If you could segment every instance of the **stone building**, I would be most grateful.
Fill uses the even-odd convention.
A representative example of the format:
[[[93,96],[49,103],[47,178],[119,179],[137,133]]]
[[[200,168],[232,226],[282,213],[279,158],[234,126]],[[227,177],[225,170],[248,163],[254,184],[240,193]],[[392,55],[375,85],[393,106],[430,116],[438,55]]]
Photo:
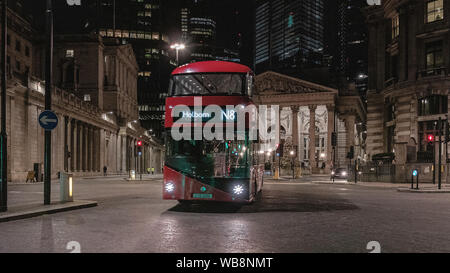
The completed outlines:
[[[103,167],[107,166],[109,174],[126,174],[131,170],[145,172],[147,168],[153,167],[157,173],[161,173],[164,147],[154,140],[150,134],[138,125],[137,86],[138,69],[135,56],[130,45],[121,45],[113,40],[105,40],[95,35],[55,36],[53,72],[52,109],[58,117],[60,123],[52,133],[52,177],[56,177],[58,172],[67,171],[79,176],[100,175],[103,171]],[[23,19],[11,10],[8,10],[8,53],[9,65],[7,88],[8,177],[11,181],[25,181],[28,172],[38,168],[42,173],[44,154],[44,130],[38,125],[38,117],[44,109],[45,84],[42,79],[44,78],[44,48],[41,37],[35,32],[29,22]],[[142,155],[138,157],[137,148],[137,140],[143,141]]]
[[[394,155],[395,177],[398,182],[409,181],[412,168],[419,168],[423,180],[430,180],[432,176],[432,169],[433,153],[438,163],[439,155],[439,144],[426,141],[429,134],[438,137],[437,123],[439,119],[448,119],[448,97],[450,86],[450,77],[449,73],[450,61],[450,2],[446,0],[384,0],[380,6],[366,8],[369,31],[369,83],[367,129],[367,153],[371,159],[380,154]],[[448,147],[442,143],[441,156],[442,162],[446,165]],[[445,168],[444,175],[449,171]]]
[[[360,162],[365,161],[365,150],[363,126],[366,114],[363,104],[355,89],[344,96],[339,94],[338,90],[274,72],[269,71],[256,76],[256,90],[253,100],[259,105],[278,105],[280,110],[280,141],[283,145],[283,154],[281,159],[273,152],[266,155],[266,160],[276,165],[281,164],[281,175],[292,174],[291,167],[292,162],[301,173],[329,173],[333,167],[346,167],[352,162],[346,157],[352,145],[355,151],[355,158]],[[337,133],[337,146],[333,148],[331,142],[333,132]],[[292,151],[295,156],[290,156]]]

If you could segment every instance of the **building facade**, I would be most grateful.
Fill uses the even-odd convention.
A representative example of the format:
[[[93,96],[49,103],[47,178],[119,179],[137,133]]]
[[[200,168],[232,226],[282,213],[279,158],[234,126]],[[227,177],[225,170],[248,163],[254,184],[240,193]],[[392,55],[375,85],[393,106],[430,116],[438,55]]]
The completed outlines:
[[[132,44],[139,68],[138,75],[138,90],[139,120],[142,126],[158,138],[162,139],[165,100],[168,88],[170,72],[176,67],[175,59],[170,52],[169,38],[164,10],[170,8],[165,6],[166,2],[158,0],[144,0],[140,1],[130,0],[117,1],[113,0],[100,0],[96,1],[83,1],[80,6],[69,6],[63,1],[56,1],[55,6],[55,31],[60,34],[96,33],[105,38],[116,38],[123,44]],[[68,25],[67,20],[73,22]]]
[[[329,55],[331,60],[331,69],[335,78],[335,85],[339,88],[345,87],[349,83],[354,83],[364,102],[366,98],[368,79],[367,74],[368,50],[367,52],[368,33],[367,24],[363,23],[365,19],[363,8],[367,7],[367,2],[359,0],[339,0],[335,1],[326,1],[325,32],[325,54]]]
[[[324,1],[320,0],[310,0],[296,1],[278,0],[274,1],[262,0],[257,0],[256,5],[255,51],[255,69],[256,73],[261,73],[269,70],[303,78],[307,77],[305,69],[316,69],[323,66],[324,56]],[[317,70],[313,73],[317,74]]]
[[[292,175],[292,166],[296,168],[298,174],[329,174],[333,168],[345,167],[354,162],[347,158],[347,154],[353,145],[355,152],[355,159],[361,162],[365,160],[365,145],[363,136],[362,125],[365,121],[365,110],[359,96],[340,96],[338,90],[270,71],[256,76],[255,82],[256,86],[256,91],[253,99],[257,105],[279,106],[280,128],[280,142],[282,149],[278,155],[273,151],[267,151],[266,160],[276,170],[280,166],[281,175]],[[332,146],[332,133],[337,134],[336,145]]]
[[[438,163],[440,155],[444,168],[442,174],[447,177],[448,146],[442,143],[440,150],[438,142],[428,141],[430,135],[437,140],[439,134],[438,119],[446,120],[448,116],[448,102],[450,87],[450,76],[449,72],[450,62],[450,2],[442,0],[418,0],[403,1],[385,0],[380,7],[371,7],[366,10],[369,27],[369,80],[367,138],[367,152],[373,160],[377,155],[386,153],[395,156],[394,163],[396,182],[409,181],[411,170],[418,167],[422,180],[431,180],[433,175],[433,158]]]
[[[186,52],[181,52],[180,64],[191,62],[214,60],[215,58],[216,30],[216,21],[213,17],[210,11],[210,8],[207,1],[203,0],[186,0],[182,2],[180,12],[180,24],[181,42],[187,46]]]
[[[63,171],[72,172],[77,176],[97,175],[102,173],[105,165],[109,174],[127,174],[130,170],[145,171],[147,167],[154,167],[156,171],[161,172],[164,148],[155,141],[136,121],[138,116],[137,109],[137,80],[138,68],[131,46],[108,42],[96,35],[55,36],[55,45],[53,69],[54,73],[54,85],[52,89],[52,109],[59,118],[58,126],[52,132],[52,177]],[[21,62],[20,68],[27,67],[29,69],[19,69],[19,66],[10,66],[7,84],[7,106],[8,162],[8,178],[12,181],[25,181],[28,172],[37,170],[37,178],[41,179],[44,157],[44,130],[38,125],[38,118],[44,107],[45,82],[42,80],[44,59],[43,46],[39,35],[32,27],[30,23],[11,10],[8,10],[8,29],[10,44],[8,50],[10,58]],[[143,152],[140,157],[136,152],[137,140],[143,141]]]

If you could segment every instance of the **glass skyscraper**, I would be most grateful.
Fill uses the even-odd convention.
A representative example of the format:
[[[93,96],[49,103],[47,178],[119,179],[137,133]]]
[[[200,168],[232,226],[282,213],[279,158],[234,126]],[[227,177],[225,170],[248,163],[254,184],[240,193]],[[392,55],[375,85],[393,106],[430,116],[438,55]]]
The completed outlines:
[[[258,0],[256,3],[256,26],[255,33],[256,37],[255,44],[255,67],[257,74],[268,70],[272,70],[289,74],[295,73],[294,71],[307,67],[312,67],[321,66],[323,61],[324,41],[324,0]]]

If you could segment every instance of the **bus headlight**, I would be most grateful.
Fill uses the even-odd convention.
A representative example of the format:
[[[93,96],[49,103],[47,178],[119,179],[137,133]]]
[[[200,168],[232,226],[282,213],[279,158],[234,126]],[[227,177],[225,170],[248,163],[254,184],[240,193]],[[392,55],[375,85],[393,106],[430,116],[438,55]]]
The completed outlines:
[[[234,194],[239,195],[243,193],[244,191],[244,189],[242,185],[237,185],[235,186],[234,186],[233,190]]]
[[[175,185],[171,182],[170,182],[166,184],[165,187],[166,192],[169,192],[170,193],[174,191],[175,187]]]

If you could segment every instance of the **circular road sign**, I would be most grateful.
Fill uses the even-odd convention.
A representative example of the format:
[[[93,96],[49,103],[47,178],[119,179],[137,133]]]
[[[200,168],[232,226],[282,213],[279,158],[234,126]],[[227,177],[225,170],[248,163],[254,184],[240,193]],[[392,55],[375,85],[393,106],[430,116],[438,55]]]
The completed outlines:
[[[43,129],[51,131],[51,130],[55,129],[58,124],[58,118],[56,114],[52,111],[46,110],[40,114],[38,120],[40,125]]]

